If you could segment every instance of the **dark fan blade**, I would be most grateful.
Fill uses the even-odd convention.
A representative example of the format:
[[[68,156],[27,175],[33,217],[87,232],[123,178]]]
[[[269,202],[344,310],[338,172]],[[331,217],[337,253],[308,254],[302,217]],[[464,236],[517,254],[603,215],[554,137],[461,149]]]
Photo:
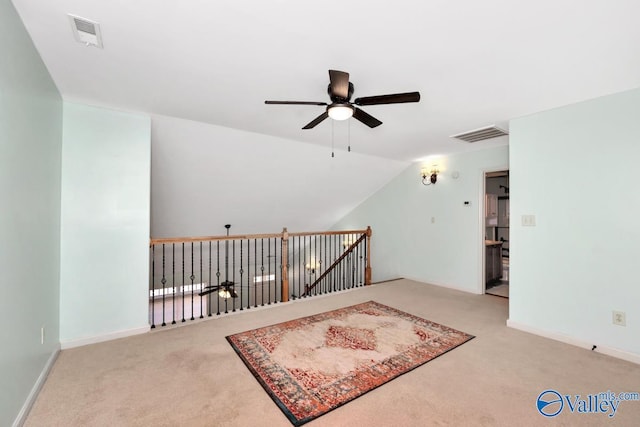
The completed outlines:
[[[371,128],[374,128],[382,124],[382,122],[360,109],[354,107],[354,112],[353,117]]]
[[[329,70],[331,91],[330,97],[338,97],[346,100],[349,96],[349,74],[345,72],[341,71],[333,70]]]
[[[309,129],[313,128],[324,120],[328,117],[328,114],[325,110],[325,112],[317,117],[301,129]]]
[[[411,92],[409,93],[391,94],[387,95],[364,97],[355,99],[354,104],[361,106],[369,105],[390,104],[401,103],[418,102],[420,99],[420,92]]]
[[[322,102],[317,102],[295,101],[271,101],[267,100],[264,104],[277,105],[313,105],[322,106],[326,106],[329,104]]]
[[[219,286],[208,286],[204,288],[206,289],[202,291],[197,295],[202,296],[213,293],[213,292],[217,292],[220,288]]]

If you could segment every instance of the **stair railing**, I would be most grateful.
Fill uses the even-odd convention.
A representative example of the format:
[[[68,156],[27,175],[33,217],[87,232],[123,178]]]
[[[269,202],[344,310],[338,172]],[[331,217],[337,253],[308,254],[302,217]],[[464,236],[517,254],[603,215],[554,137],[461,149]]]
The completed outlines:
[[[192,320],[284,302],[295,299],[371,284],[370,243],[371,229],[321,232],[288,232],[286,228],[280,233],[241,235],[229,235],[229,225],[225,236],[187,237],[150,239],[150,252],[149,316],[151,328],[186,322]]]

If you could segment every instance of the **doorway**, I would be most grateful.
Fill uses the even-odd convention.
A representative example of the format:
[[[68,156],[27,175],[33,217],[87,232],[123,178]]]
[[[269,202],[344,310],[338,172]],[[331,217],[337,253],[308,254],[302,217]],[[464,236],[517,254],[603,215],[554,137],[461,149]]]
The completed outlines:
[[[485,232],[484,257],[485,275],[484,279],[485,293],[506,298],[509,298],[509,217],[510,213],[509,190],[509,170],[485,172],[485,212],[484,222]]]

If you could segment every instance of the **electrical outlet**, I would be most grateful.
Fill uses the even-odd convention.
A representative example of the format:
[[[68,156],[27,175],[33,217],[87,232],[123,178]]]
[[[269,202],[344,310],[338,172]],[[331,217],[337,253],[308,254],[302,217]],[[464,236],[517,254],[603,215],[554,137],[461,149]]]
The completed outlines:
[[[521,218],[521,222],[522,226],[536,226],[536,220],[535,215],[522,215]]]
[[[41,344],[44,344],[45,334],[45,329],[43,325],[41,328]]]
[[[612,321],[614,325],[625,326],[626,326],[626,316],[625,312],[621,311],[614,311],[616,310],[612,311]]]

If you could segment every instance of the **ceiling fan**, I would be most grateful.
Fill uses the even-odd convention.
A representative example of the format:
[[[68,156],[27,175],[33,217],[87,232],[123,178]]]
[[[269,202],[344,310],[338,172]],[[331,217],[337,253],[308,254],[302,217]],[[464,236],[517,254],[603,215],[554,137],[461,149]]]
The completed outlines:
[[[220,285],[213,285],[204,287],[202,291],[197,295],[202,296],[218,291],[220,297],[225,299],[232,298],[237,298],[238,294],[235,291],[234,286],[235,286],[234,282],[224,280]]]
[[[357,98],[352,102],[350,100],[354,90],[354,86],[349,80],[349,73],[335,70],[329,70],[330,82],[328,89],[328,93],[332,103],[320,102],[290,101],[265,101],[265,104],[308,105],[326,106],[326,111],[317,117],[301,129],[311,129],[329,117],[335,120],[344,120],[353,117],[371,128],[374,128],[382,124],[382,122],[355,106],[417,102],[421,99],[419,92],[414,92],[373,96]]]
[[[207,295],[217,291],[219,296],[224,299],[234,298],[238,298],[238,294],[234,291],[235,283],[226,279],[217,285],[211,285],[205,286],[201,292],[197,295],[202,296]],[[225,278],[229,278],[229,240],[225,240]],[[232,224],[227,224],[223,226],[226,228],[226,234],[228,238],[229,232]]]

